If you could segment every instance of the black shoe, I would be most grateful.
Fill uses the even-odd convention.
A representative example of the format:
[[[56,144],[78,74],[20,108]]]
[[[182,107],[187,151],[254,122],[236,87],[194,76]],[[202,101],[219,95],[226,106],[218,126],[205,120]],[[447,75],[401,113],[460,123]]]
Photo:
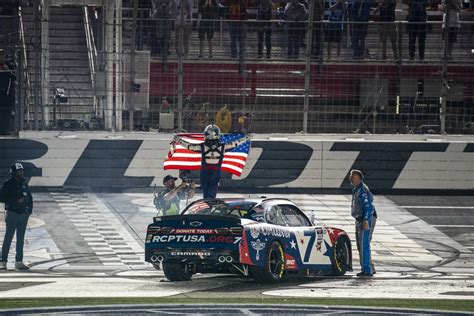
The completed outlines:
[[[362,271],[362,272],[357,273],[357,277],[365,278],[369,278],[373,276],[373,275],[367,272]]]

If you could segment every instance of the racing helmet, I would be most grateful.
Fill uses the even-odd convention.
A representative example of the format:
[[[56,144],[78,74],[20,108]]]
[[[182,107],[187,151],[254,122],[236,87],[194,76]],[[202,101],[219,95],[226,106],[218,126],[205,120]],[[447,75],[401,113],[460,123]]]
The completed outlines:
[[[206,127],[204,131],[205,140],[218,140],[220,137],[220,129],[217,125],[211,124]]]
[[[24,168],[22,164],[20,163],[16,163],[12,164],[10,168],[10,172],[12,175],[15,174],[16,171],[20,170],[24,170]]]

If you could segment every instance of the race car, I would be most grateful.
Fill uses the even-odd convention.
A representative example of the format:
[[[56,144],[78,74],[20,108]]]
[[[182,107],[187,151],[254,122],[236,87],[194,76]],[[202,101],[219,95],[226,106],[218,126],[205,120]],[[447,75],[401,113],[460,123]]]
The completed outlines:
[[[347,233],[340,229],[328,227],[322,224],[314,224],[303,211],[290,200],[278,198],[253,200],[249,199],[222,199],[198,200],[188,205],[179,215],[155,217],[153,223],[148,226],[145,244],[145,261],[152,263],[158,270],[162,267],[166,278],[171,281],[189,281],[194,273],[233,273],[251,277],[259,283],[277,283],[290,276],[331,275],[341,276],[352,269],[352,259],[351,242]]]

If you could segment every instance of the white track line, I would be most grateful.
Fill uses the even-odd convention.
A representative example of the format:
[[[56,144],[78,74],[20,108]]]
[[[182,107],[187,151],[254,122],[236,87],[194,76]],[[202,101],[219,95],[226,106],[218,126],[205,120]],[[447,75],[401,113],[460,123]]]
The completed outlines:
[[[474,225],[431,225],[431,226],[436,227],[440,227],[457,228],[474,228]]]
[[[474,209],[474,206],[401,206],[402,208],[417,209]]]

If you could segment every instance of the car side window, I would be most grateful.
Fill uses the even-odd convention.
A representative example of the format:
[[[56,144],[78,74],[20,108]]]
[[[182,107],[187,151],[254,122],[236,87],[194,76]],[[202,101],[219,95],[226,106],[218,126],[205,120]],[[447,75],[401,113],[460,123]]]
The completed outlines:
[[[285,220],[291,228],[292,227],[299,227],[312,226],[307,217],[303,214],[301,210],[292,205],[280,205],[281,213]]]
[[[265,222],[264,215],[264,209],[261,205],[257,205],[248,212],[245,216],[245,218],[249,218],[248,219],[260,222]]]
[[[267,211],[265,217],[267,223],[275,225],[283,226],[287,226],[287,225],[282,215],[280,206],[278,205],[274,205],[268,210]]]

